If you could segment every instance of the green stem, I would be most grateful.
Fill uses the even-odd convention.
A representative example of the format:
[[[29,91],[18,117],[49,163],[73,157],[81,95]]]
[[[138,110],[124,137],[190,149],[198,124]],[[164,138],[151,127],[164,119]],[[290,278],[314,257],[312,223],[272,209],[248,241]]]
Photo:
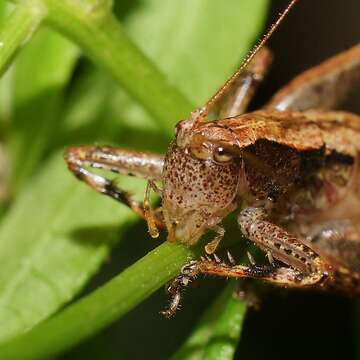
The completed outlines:
[[[246,312],[246,304],[236,299],[232,296],[232,290],[230,287],[228,295],[228,300],[221,312],[214,327],[213,334],[204,351],[203,359],[210,360],[232,360],[235,353],[236,348],[240,338],[242,327]]]
[[[199,255],[197,250],[187,248],[181,245],[166,242],[138,261],[106,284],[53,317],[45,321],[28,332],[0,346],[0,359],[42,359],[56,355],[95,334],[129,311],[168,281],[178,274],[182,266],[191,259]]]
[[[156,67],[136,46],[129,38],[121,25],[112,13],[108,1],[102,1],[44,0],[48,9],[48,19],[50,23],[64,33],[75,42],[100,66],[108,70],[112,75],[149,113],[165,129],[172,131],[175,122],[187,116],[194,107],[175,87],[171,85]]]
[[[0,76],[6,71],[17,51],[29,41],[41,23],[41,22],[46,14],[45,8],[35,1],[26,1],[18,4],[8,18],[5,20],[0,29]]]
[[[200,360],[204,358],[204,351],[209,352],[209,348],[213,346],[214,342],[215,331],[217,331],[219,326],[218,324],[224,325],[223,314],[232,306],[233,302],[232,294],[236,283],[231,282],[222,292],[208,308],[196,326],[192,333],[181,347],[172,358],[172,360]],[[242,320],[234,313],[235,322],[226,322],[225,325],[228,329],[228,332],[238,325],[242,326]],[[233,342],[230,344],[233,348],[234,352],[238,342]]]

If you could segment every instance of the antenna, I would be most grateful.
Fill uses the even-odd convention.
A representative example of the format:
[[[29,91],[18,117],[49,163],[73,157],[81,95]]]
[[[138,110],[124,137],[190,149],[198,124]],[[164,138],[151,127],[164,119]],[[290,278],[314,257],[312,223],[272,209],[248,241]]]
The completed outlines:
[[[224,84],[207,102],[203,108],[208,109],[216,102],[238,77],[239,75],[247,66],[258,52],[264,45],[275,31],[282,22],[292,8],[299,0],[292,0],[288,5],[283,12],[279,14],[279,16],[275,23],[273,23],[267,33],[263,37],[262,39],[247,56],[239,68]]]

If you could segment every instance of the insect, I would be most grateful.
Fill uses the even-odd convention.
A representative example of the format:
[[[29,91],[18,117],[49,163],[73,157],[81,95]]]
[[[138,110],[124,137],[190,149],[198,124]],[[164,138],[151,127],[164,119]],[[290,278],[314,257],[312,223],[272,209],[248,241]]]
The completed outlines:
[[[165,156],[106,146],[83,146],[66,149],[65,158],[71,172],[94,189],[128,206],[147,221],[151,237],[158,237],[158,227],[167,228],[169,241],[178,241],[190,246],[196,243],[205,232],[212,230],[217,234],[205,247],[207,254],[214,254],[224,234],[221,222],[229,213],[239,209],[237,219],[241,232],[267,255],[270,264],[258,266],[254,264],[248,266],[236,264],[229,253],[227,261],[205,257],[187,264],[168,287],[172,300],[164,314],[169,317],[175,313],[180,301],[182,288],[198,275],[203,274],[237,278],[255,278],[281,286],[333,290],[354,294],[360,293],[360,117],[347,112],[333,111],[360,80],[360,44],[331,58],[298,76],[275,94],[261,110],[246,114],[246,108],[258,85],[264,77],[271,62],[271,52],[263,46],[297,0],[293,0],[245,62],[202,108],[193,112],[189,118],[177,124],[174,138]],[[111,181],[90,171],[91,166],[120,174],[142,177],[148,180],[143,204],[137,201]],[[149,194],[152,189],[162,198],[162,207],[153,211],[149,204]],[[210,115],[217,117],[217,121],[206,121]]]

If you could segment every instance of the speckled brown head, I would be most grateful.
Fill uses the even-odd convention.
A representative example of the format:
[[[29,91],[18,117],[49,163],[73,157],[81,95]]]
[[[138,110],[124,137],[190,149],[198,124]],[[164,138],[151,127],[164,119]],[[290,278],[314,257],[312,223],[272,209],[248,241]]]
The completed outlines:
[[[167,153],[165,159],[163,174],[163,212],[169,235],[169,240],[182,242],[190,245],[196,243],[203,233],[208,229],[214,228],[225,216],[235,208],[235,202],[239,180],[240,169],[241,165],[236,155],[236,148],[222,144],[220,140],[209,141],[203,137],[202,128],[207,125],[202,124],[202,111],[193,113],[190,119],[180,122],[176,128],[176,136]],[[231,136],[230,130],[222,129],[222,131],[228,132],[227,136]]]

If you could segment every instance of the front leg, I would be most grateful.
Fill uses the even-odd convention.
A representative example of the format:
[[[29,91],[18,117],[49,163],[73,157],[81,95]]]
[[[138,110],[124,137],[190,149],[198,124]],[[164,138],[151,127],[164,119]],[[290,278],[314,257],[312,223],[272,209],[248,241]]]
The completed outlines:
[[[260,248],[267,253],[270,253],[272,257],[304,273],[322,272],[322,262],[317,254],[302,240],[293,235],[279,226],[267,220],[267,215],[264,208],[256,207],[249,207],[240,212],[238,216],[238,223],[243,234],[256,244]]]
[[[154,237],[158,236],[156,226],[164,227],[162,219],[150,210],[148,199],[150,188],[157,190],[153,180],[161,180],[163,164],[163,157],[159,155],[133,151],[109,146],[80,146],[69,148],[65,151],[64,157],[70,171],[79,179],[84,182],[97,191],[114,199],[126,205],[148,222],[150,234]],[[133,199],[131,195],[117,186],[115,182],[92,172],[86,169],[88,167],[105,170],[124,175],[141,177],[149,180],[145,196],[144,204]]]
[[[317,284],[326,278],[326,273],[320,272],[305,273],[289,267],[261,266],[253,266],[234,265],[231,260],[228,262],[223,262],[216,255],[214,261],[207,257],[197,261],[193,261],[183,267],[181,273],[167,286],[167,291],[171,298],[169,306],[161,313],[167,317],[172,317],[176,312],[180,305],[183,289],[199,275],[203,274],[229,278],[243,279],[247,279],[251,278],[286,287],[301,288],[312,286]]]
[[[209,258],[203,258],[199,261],[194,261],[184,266],[179,276],[172,281],[168,287],[168,291],[171,296],[170,306],[162,313],[168,317],[174,315],[180,303],[182,290],[189,283],[200,274],[205,274],[230,278],[253,278],[261,280],[281,286],[302,288],[316,285],[321,283],[327,276],[325,265],[320,257],[309,247],[299,239],[295,237],[280,227],[266,220],[266,212],[261,208],[247,208],[240,213],[238,217],[238,222],[243,233],[264,251],[271,254],[273,258],[279,260],[287,265],[278,267],[272,265],[268,266],[253,266],[235,265],[232,257],[228,254],[229,262],[225,263],[216,256],[214,261]]]

